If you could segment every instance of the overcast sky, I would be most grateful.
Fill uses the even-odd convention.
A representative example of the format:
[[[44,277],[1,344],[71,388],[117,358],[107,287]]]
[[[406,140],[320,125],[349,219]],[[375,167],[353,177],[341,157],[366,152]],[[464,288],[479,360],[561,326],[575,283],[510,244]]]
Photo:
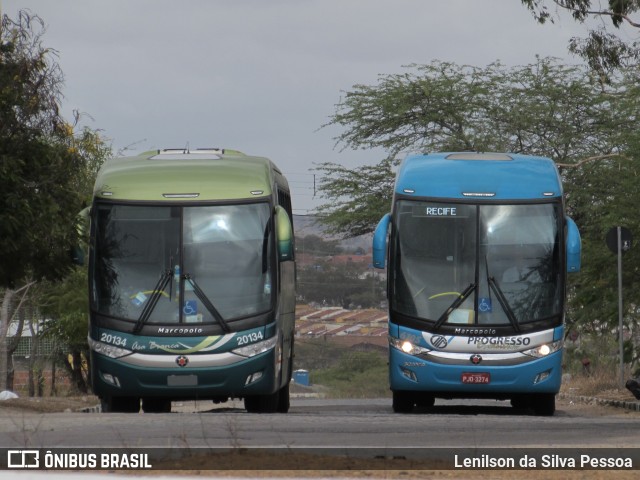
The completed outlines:
[[[584,32],[565,15],[554,25],[539,26],[518,0],[11,0],[0,0],[2,12],[14,18],[18,9],[27,8],[41,16],[47,25],[43,44],[58,51],[58,59],[65,76],[64,113],[70,119],[73,109],[88,114],[83,123],[103,132],[117,150],[133,144],[133,153],[156,148],[225,147],[271,158],[287,176],[293,188],[294,213],[304,213],[318,204],[312,191],[313,166],[328,160],[349,166],[378,163],[385,155],[380,151],[342,151],[334,146],[337,127],[319,129],[332,113],[343,92],[358,84],[375,84],[379,74],[402,72],[404,65],[439,60],[484,67],[497,59],[508,66],[533,63],[536,54],[577,60],[567,56],[567,39]]]

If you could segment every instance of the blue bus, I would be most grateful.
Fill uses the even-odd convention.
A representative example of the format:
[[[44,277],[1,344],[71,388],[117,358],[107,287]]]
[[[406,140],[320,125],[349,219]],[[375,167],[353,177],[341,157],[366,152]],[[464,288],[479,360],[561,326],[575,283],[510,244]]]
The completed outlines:
[[[577,225],[565,213],[561,180],[555,164],[548,158],[499,153],[440,153],[426,155],[410,155],[402,163],[397,174],[391,211],[382,218],[375,231],[373,242],[373,266],[388,269],[390,383],[394,412],[409,413],[416,407],[431,408],[437,398],[489,398],[507,400],[516,408],[531,409],[538,415],[554,415],[555,397],[560,389],[567,273],[580,270],[581,241]]]

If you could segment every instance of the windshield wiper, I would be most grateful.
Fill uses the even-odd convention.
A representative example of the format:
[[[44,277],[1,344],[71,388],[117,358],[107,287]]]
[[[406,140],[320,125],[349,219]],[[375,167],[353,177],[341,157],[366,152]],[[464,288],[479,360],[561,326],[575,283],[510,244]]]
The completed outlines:
[[[440,317],[436,322],[434,326],[434,331],[439,329],[442,325],[448,318],[450,314],[462,304],[466,299],[476,288],[476,283],[471,283],[452,303],[443,313]]]
[[[512,326],[516,332],[520,332],[520,329],[518,321],[505,296],[502,290],[493,276],[488,275],[487,278],[490,287],[493,291],[500,304],[502,308],[505,312]]]
[[[171,278],[171,271],[168,269],[163,272],[154,288],[148,301],[145,305],[132,331],[135,335],[140,332],[142,328],[148,320],[156,306],[159,299]]]
[[[195,294],[205,307],[211,314],[214,318],[220,325],[225,333],[229,333],[231,330],[227,323],[206,295],[191,276],[190,274],[186,273],[181,277],[190,283],[193,288]]]

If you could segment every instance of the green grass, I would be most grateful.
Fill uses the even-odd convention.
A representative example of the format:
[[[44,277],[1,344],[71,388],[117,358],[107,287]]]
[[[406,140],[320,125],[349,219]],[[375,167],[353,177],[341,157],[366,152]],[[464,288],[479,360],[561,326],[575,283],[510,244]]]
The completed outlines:
[[[370,351],[358,351],[351,348],[334,344],[329,340],[314,340],[297,341],[295,368],[302,368],[309,371],[311,384],[315,386],[321,385],[327,397],[334,398],[377,398],[390,396],[388,377],[387,352],[383,349],[374,348]]]

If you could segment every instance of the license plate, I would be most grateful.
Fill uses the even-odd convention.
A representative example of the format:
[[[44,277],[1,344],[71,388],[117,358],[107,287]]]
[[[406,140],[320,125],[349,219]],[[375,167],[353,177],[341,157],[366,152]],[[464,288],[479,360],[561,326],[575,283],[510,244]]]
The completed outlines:
[[[167,386],[173,387],[174,386],[180,387],[189,386],[198,386],[198,379],[197,375],[167,375]]]
[[[461,378],[462,383],[467,384],[490,384],[490,373],[486,372],[476,372],[474,373],[462,373]]]

